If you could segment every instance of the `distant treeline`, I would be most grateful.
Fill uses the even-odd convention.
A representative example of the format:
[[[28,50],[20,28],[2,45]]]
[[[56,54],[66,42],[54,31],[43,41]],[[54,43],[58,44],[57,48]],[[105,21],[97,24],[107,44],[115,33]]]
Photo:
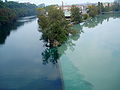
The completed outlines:
[[[2,24],[11,23],[17,19],[19,17],[28,16],[32,15],[36,15],[36,10],[37,6],[35,4],[25,3],[20,3],[11,1],[7,2],[4,2],[0,0],[0,26]]]

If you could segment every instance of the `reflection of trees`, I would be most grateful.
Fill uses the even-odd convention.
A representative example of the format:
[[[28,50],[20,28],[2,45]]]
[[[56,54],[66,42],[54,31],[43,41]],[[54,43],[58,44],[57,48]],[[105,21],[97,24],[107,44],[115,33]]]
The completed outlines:
[[[43,40],[45,44],[46,48],[47,47],[42,54],[43,64],[45,64],[45,65],[49,63],[50,62],[54,64],[58,63],[57,62],[58,59],[59,61],[60,56],[65,53],[65,52],[68,48],[68,47],[72,50],[74,50],[75,43],[74,45],[73,41],[77,41],[79,38],[82,31],[82,27],[78,24],[79,25],[75,25],[73,28],[75,31],[76,29],[78,33],[73,35],[70,35],[68,39],[65,43],[60,46],[56,47],[54,47],[50,45],[48,45],[48,42],[42,33],[42,36],[40,40]]]
[[[109,20],[109,18],[118,18],[119,16],[120,15],[115,16],[117,15],[104,15],[100,16],[102,17],[98,16],[95,18],[92,19],[94,20],[88,20],[87,23],[83,24],[83,26],[78,24],[79,25],[76,25],[73,27],[74,29],[80,31],[77,34],[73,35],[70,36],[66,43],[65,43],[59,47],[54,47],[48,48],[44,51],[42,55],[43,55],[43,64],[45,61],[45,65],[47,61],[47,63],[51,62],[55,64],[62,54],[65,54],[65,52],[69,47],[72,50],[74,50],[74,45],[75,47],[74,41],[77,41],[80,37],[82,31],[83,33],[82,28],[84,27],[93,28],[99,24],[102,24],[104,20],[110,21]],[[87,81],[84,77],[79,71],[77,67],[76,69],[76,65],[75,67],[74,64],[71,62],[72,60],[70,62],[69,58],[65,57],[64,56],[64,61],[61,62],[63,62],[62,65],[62,71],[64,75],[64,79],[65,87],[70,90],[74,89],[75,90],[93,90],[94,86],[91,82]],[[69,77],[74,77],[74,79],[72,78]],[[53,58],[51,61],[51,57]],[[54,50],[51,49],[56,49]],[[49,57],[49,61],[48,59]]]
[[[8,35],[9,36],[11,32],[11,31],[16,30],[18,26],[22,25],[22,23],[13,23],[15,24],[3,25],[5,26],[0,26],[0,44],[5,44],[5,41]]]
[[[74,50],[74,45],[75,47],[74,41],[76,41],[80,38],[80,34],[83,32],[82,29],[84,27],[93,28],[99,24],[102,24],[104,20],[110,21],[108,20],[111,18],[115,18],[113,19],[118,18],[120,18],[120,15],[112,14],[105,14],[107,15],[103,14],[105,15],[101,15],[94,17],[96,18],[92,18],[88,20],[82,25],[78,24],[73,26],[72,28],[75,30],[77,30],[78,33],[73,35],[70,35],[68,39],[65,43],[58,47],[53,47],[50,45],[48,45],[48,41],[49,42],[44,36],[44,34],[42,34],[41,40],[43,40],[47,48],[45,50],[42,54],[43,60],[43,64],[48,64],[46,63],[52,62],[53,64],[57,63],[57,60],[59,60],[60,56],[65,53],[65,51],[69,48],[72,50]]]
[[[6,38],[10,35],[11,31],[17,30],[17,28],[24,24],[26,22],[30,22],[34,19],[32,18],[30,19],[27,21],[28,20],[24,21],[25,20],[17,22],[10,24],[8,24],[0,26],[0,44],[5,44],[5,42]]]
[[[94,17],[96,18],[92,18],[86,21],[83,25],[84,27],[93,28],[99,24],[102,24],[104,20],[105,22],[105,20],[109,21],[110,18],[114,18],[115,19],[120,17],[120,15],[114,14],[103,14],[105,15],[101,15]]]
[[[43,64],[48,64],[46,63],[53,62],[51,63],[56,64],[58,59],[59,59],[59,56],[61,55],[59,55],[57,47],[53,47],[51,48],[50,46],[48,49],[47,47],[43,53],[42,52]]]

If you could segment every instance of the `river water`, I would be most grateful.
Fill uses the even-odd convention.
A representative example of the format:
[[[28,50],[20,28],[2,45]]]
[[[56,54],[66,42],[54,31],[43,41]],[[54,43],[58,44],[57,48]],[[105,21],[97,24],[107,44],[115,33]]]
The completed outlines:
[[[42,34],[38,31],[39,27],[37,23],[37,18],[31,18],[27,17],[19,19],[15,24],[0,27],[0,90],[120,90],[120,33],[120,15],[108,14],[104,15],[100,15],[85,22],[74,26],[73,28],[79,32],[75,35],[71,35],[66,43],[61,46],[62,47],[49,49],[45,45],[44,40],[41,40]]]
[[[62,90],[62,81],[60,72],[58,64],[51,64],[53,63],[44,64],[42,57],[42,53],[45,51],[45,47],[43,42],[44,41],[40,40],[41,36],[41,33],[38,31],[39,29],[36,18],[26,17],[18,20],[15,24],[1,27],[0,30],[0,90]]]
[[[64,52],[64,53],[61,57],[61,64],[63,75],[65,90],[120,90],[120,15],[113,15],[106,14],[108,15],[101,15],[89,20],[84,23],[80,25],[77,25],[73,28],[75,28],[80,31],[81,31],[81,34],[76,35],[70,38],[67,44],[66,44],[61,47],[60,48],[60,52]]]

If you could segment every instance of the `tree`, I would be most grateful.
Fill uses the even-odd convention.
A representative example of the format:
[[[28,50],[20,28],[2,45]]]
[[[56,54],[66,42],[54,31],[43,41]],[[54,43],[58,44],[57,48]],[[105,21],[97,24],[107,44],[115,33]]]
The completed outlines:
[[[93,5],[89,5],[91,6],[88,6],[88,10],[87,13],[88,13],[90,17],[94,17],[99,14],[99,12],[97,6]]]
[[[39,15],[38,17],[39,19],[39,24],[41,28],[41,32],[43,33],[42,35],[42,39],[46,42],[48,42],[46,43],[51,45],[49,46],[58,46],[65,42],[66,41],[69,34],[68,32],[70,28],[69,29],[68,23],[65,18],[63,11],[60,9],[55,8],[57,7],[50,7],[47,11],[48,14]]]
[[[5,4],[6,4],[8,8],[15,10],[17,16],[20,17],[32,15],[35,15],[36,14],[36,10],[37,6],[35,4],[25,3],[20,3],[12,1],[8,1],[10,2],[5,2]]]
[[[20,3],[11,1],[7,2],[4,2],[0,0],[0,25],[3,24],[11,23],[19,17],[25,16],[36,15],[36,10],[37,6],[35,4],[25,3]]]
[[[6,8],[6,6],[4,2],[0,0],[0,8]]]
[[[71,17],[72,21],[74,21],[76,23],[80,23],[82,20],[82,16],[80,11],[81,11],[78,7],[74,6],[72,6],[71,11]]]
[[[0,9],[0,23],[3,24],[10,23],[16,20],[16,15],[14,11],[14,10],[9,9],[5,8],[7,9],[2,8],[4,9]]]
[[[112,7],[113,11],[120,11],[120,3],[119,3],[115,1]]]
[[[98,10],[99,15],[101,12],[104,12],[104,8],[103,3],[99,2],[98,1],[98,6],[96,7]]]

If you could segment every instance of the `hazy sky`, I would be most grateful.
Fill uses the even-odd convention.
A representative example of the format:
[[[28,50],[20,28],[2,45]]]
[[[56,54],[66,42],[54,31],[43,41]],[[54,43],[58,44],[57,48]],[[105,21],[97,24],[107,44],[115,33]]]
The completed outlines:
[[[87,2],[91,3],[92,1],[92,3],[100,1],[101,2],[113,2],[115,0],[8,0],[9,1],[13,1],[24,2],[28,2],[33,3],[39,5],[37,4],[45,3],[47,5],[53,4],[57,4],[61,5],[61,2],[63,1],[65,5],[66,4],[74,4],[87,3]]]

